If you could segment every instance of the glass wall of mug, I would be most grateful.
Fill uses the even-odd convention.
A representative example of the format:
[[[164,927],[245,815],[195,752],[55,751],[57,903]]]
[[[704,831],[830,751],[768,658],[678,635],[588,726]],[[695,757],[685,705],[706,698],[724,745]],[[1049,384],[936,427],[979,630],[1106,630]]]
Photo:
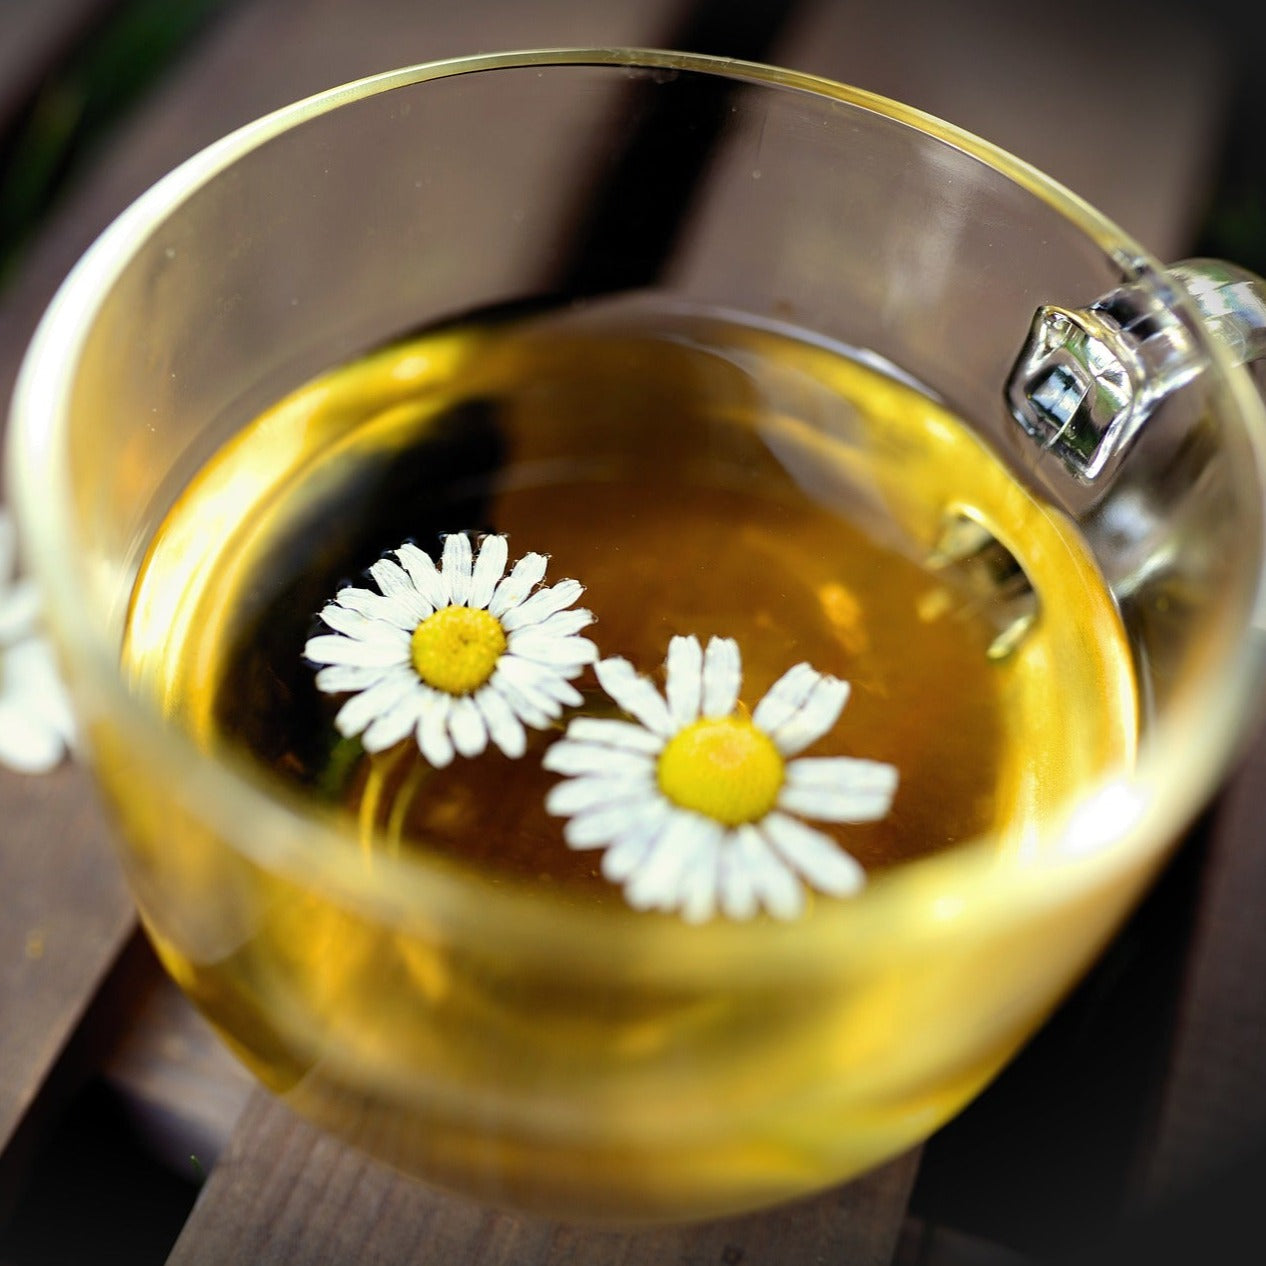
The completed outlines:
[[[1227,767],[1258,710],[1262,560],[1263,409],[1248,378],[1206,334],[1183,289],[1130,238],[1036,171],[946,124],[862,92],[791,73],[682,55],[607,52],[489,56],[382,75],[279,112],[190,160],[124,214],[72,275],[37,336],[15,402],[10,480],[97,775],[121,823],[122,853],[143,919],[167,968],[263,1081],[306,1114],[398,1164],[486,1199],[579,1217],[676,1218],[752,1208],[843,1180],[921,1140],[971,1098],[1030,1035],[1106,942]],[[406,347],[381,386],[390,407],[496,364],[549,384],[585,361],[591,387],[539,427],[552,439],[536,451],[503,408],[448,417],[455,450],[476,431],[502,488],[547,487],[560,460],[592,472],[595,537],[683,461],[679,490],[710,469],[727,496],[776,471],[774,500],[901,529],[899,546],[928,582],[912,598],[910,625],[935,631],[947,605],[985,623],[987,671],[1003,674],[987,739],[988,828],[875,865],[855,896],[809,895],[799,916],[690,921],[393,841],[225,739],[134,646],[160,653],[218,609],[178,595],[138,634],[135,585],[192,480],[263,412],[316,376],[379,348]],[[1040,306],[1078,309],[1126,287],[1163,312],[1192,362],[1103,481],[1083,479],[1016,423],[1005,389]],[[951,676],[937,690],[893,704],[936,789],[945,770],[980,755],[954,726]],[[779,564],[812,575],[806,588],[840,655],[815,667],[849,677],[855,593],[830,579],[831,552],[802,531]],[[303,469],[315,434],[325,458],[352,443],[353,419],[315,411],[335,385],[275,418],[267,460]],[[188,576],[221,564],[223,542],[243,538],[240,490],[271,470],[252,458],[181,545]],[[1084,699],[1088,728],[1034,728],[1052,684]],[[676,576],[664,540],[693,557],[686,521],[658,539],[658,573],[697,591],[699,571]],[[709,519],[717,566],[745,549],[741,526]],[[712,420],[702,449],[677,449],[674,427],[703,410]],[[634,462],[644,493],[612,492],[611,463]],[[325,515],[322,546],[356,534],[342,519]],[[933,798],[917,812],[929,837],[941,811]],[[644,359],[645,348],[669,348],[670,370]]]

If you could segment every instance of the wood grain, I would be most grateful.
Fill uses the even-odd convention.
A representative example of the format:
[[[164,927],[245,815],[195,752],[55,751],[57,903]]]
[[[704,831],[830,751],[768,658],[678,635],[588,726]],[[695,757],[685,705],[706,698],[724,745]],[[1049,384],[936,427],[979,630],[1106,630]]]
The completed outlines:
[[[1219,801],[1199,894],[1196,926],[1188,956],[1175,1044],[1149,1151],[1139,1175],[1139,1200],[1152,1208],[1204,1184],[1213,1183],[1249,1155],[1266,1147],[1266,988],[1266,921],[1260,916],[1266,893],[1266,849],[1262,848],[1266,808],[1266,732],[1255,740]]]
[[[689,1227],[627,1232],[581,1228],[498,1212],[413,1182],[345,1147],[300,1120],[262,1090],[251,1099],[228,1152],[212,1174],[169,1260],[169,1266],[200,1266],[239,1260],[261,1266],[317,1266],[354,1261],[366,1266],[408,1262],[413,1266],[652,1266],[707,1264],[762,1266],[835,1261],[853,1266],[882,1266],[891,1261],[918,1159],[911,1154],[851,1185],[812,1200],[759,1215]]]
[[[219,1159],[255,1085],[254,1080],[165,973],[144,938],[138,937],[125,997],[119,1000],[117,1023],[97,1051],[96,1067],[103,1081],[118,1096],[137,1131],[153,1154],[177,1174],[189,1173],[191,1167],[208,1172]]]
[[[5,823],[0,838],[0,1132],[0,1150],[8,1143],[133,927],[132,908],[91,786],[84,770],[67,766],[39,780],[0,773],[0,808]]]
[[[1007,0],[964,0],[949,6],[934,0],[896,0],[880,5],[843,4],[832,0],[805,0],[778,51],[781,62],[898,99],[975,133],[1045,171],[1097,207],[1165,260],[1187,253],[1201,213],[1230,99],[1229,55],[1212,15],[1197,5],[1147,3],[1142,0],[1070,0],[1057,6],[1015,4]]]

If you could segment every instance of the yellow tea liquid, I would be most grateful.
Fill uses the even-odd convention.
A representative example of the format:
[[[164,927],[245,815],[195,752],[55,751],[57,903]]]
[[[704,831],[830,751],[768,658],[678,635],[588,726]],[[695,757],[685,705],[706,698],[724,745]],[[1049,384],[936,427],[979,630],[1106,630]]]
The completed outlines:
[[[301,651],[319,610],[345,584],[371,585],[366,568],[408,539],[438,556],[441,534],[462,531],[506,533],[513,558],[533,550],[551,557],[546,581],[579,578],[602,654],[626,656],[641,672],[657,672],[673,634],[735,637],[744,656],[743,702],[753,706],[779,675],[801,659],[853,685],[845,713],[812,754],[862,756],[895,765],[901,781],[892,811],[879,822],[832,829],[840,843],[874,870],[991,832],[1015,841],[1040,824],[1040,811],[1129,753],[1134,723],[1128,653],[1112,602],[1075,535],[1047,508],[1025,496],[968,431],[910,385],[804,339],[708,316],[636,312],[569,315],[466,328],[396,345],[311,383],[252,424],[205,468],[174,508],[154,544],[138,585],[126,652],[135,675],[208,744],[233,743],[311,794],[345,804],[349,828],[368,847],[440,852],[463,864],[602,900],[617,898],[597,871],[597,851],[569,852],[543,801],[556,777],[540,769],[540,754],[561,730],[533,731],[527,756],[513,762],[496,751],[432,771],[411,741],[372,759],[331,724],[340,700],[319,694]],[[585,711],[610,709],[587,671]]]
[[[894,764],[900,780],[890,813],[873,824],[821,827],[877,878],[894,867],[984,836],[1002,853],[1038,850],[1044,821],[1090,780],[1131,760],[1138,722],[1130,653],[1113,601],[1071,524],[1025,491],[960,421],[898,374],[805,336],[711,314],[624,302],[458,326],[394,344],[310,382],[247,426],[189,483],[154,540],[136,586],[124,656],[134,681],[204,745],[244,755],[265,779],[336,810],[363,861],[413,855],[600,910],[623,908],[622,893],[599,873],[600,851],[572,852],[543,802],[556,777],[541,770],[540,755],[561,731],[530,731],[527,755],[513,762],[495,751],[433,771],[410,740],[372,757],[332,726],[341,698],[318,693],[302,650],[323,605],[406,539],[435,554],[446,532],[504,532],[512,560],[532,550],[550,555],[546,582],[578,578],[600,650],[657,673],[673,634],[735,637],[743,655],[742,702],[753,706],[784,671],[802,660],[853,685],[840,721],[808,754],[858,756]],[[871,1037],[843,1040],[831,998],[818,998],[822,1028],[798,1018],[795,1035],[743,1057],[752,1003],[709,998],[717,1032],[680,1034],[681,1000],[642,999],[626,1013],[606,996],[592,1025],[577,1008],[553,1045],[529,986],[498,995],[456,948],[391,933],[312,894],[287,894],[258,900],[231,936],[209,912],[207,936],[150,922],[170,967],[272,1085],[307,1097],[327,1119],[345,1112],[349,1085],[369,1101],[414,1105],[426,1140],[381,1149],[466,1183],[474,1172],[528,1203],[575,1199],[637,1213],[708,1203],[708,1187],[783,1195],[835,1176],[786,1144],[753,1146],[743,1096],[766,1083],[774,1120],[780,1065],[871,1046]],[[675,1157],[627,1150],[628,1120],[684,1122],[673,1078],[718,1056],[719,1043],[745,1071],[728,1090],[733,1136]],[[174,860],[192,925],[231,887],[221,852],[212,845]],[[537,1104],[587,1102],[583,1122],[545,1150],[513,1108],[516,1092]],[[838,1000],[859,1036],[892,1021],[866,1011],[843,969]],[[589,670],[578,681],[590,710],[611,711]],[[816,897],[803,918],[838,917],[848,901]],[[625,1094],[630,1063],[653,1114]],[[462,1088],[484,1095],[473,1126]],[[772,1043],[781,1001],[765,1001]],[[827,1113],[821,1131],[845,1128]]]

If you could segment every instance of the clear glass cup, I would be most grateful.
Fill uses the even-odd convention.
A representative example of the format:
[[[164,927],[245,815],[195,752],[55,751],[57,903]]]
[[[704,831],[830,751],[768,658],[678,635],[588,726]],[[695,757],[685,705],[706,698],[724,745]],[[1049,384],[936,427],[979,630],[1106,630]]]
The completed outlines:
[[[1259,282],[1206,264],[1171,271],[1075,196],[999,149],[902,104],[788,71],[660,51],[564,50],[477,57],[396,71],[324,93],[247,126],[183,164],[137,201],[87,253],[53,302],[27,356],[13,405],[8,480],[96,776],[119,820],[121,853],[145,925],[170,972],[260,1078],[300,1111],[403,1168],[490,1200],[580,1218],[677,1219],[754,1208],[840,1182],[922,1140],[979,1091],[1043,1020],[1111,936],[1227,769],[1258,712],[1262,665],[1266,413],[1243,361],[1260,352]],[[1146,699],[1136,763],[1050,812],[1037,847],[1016,852],[985,838],[884,872],[856,900],[822,905],[806,921],[705,925],[581,907],[421,859],[350,850],[335,821],[225,753],[207,751],[128,687],[119,653],[133,582],[158,524],[199,465],[256,413],[314,374],[411,329],[490,306],[624,289],[790,323],[890,361],[966,418],[1027,484],[1078,523],[1115,595],[1131,639]],[[1093,399],[1068,384],[1090,373]]]

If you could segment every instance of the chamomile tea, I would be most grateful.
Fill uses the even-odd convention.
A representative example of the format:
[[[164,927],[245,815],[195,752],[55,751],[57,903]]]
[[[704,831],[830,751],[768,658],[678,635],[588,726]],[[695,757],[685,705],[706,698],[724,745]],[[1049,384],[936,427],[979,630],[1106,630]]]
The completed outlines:
[[[845,919],[851,902],[888,872],[984,838],[1002,857],[1040,850],[1045,823],[1092,781],[1131,763],[1139,720],[1130,651],[1112,596],[1070,520],[1036,498],[953,412],[890,365],[791,329],[642,301],[598,304],[464,322],[397,341],[302,386],[241,430],[187,485],[154,538],[134,590],[124,657],[134,685],[207,749],[239,762],[286,800],[331,814],[359,866],[405,861],[477,877],[496,890],[641,920],[650,947],[667,919],[700,937],[753,920]],[[173,973],[267,1082],[348,1134],[376,1101],[413,1103],[410,1133],[391,1109],[370,1144],[407,1164],[478,1187],[492,1171],[517,1203],[594,1202],[605,1189],[619,1211],[711,1207],[711,1189],[757,1202],[814,1185],[801,1152],[754,1143],[775,1127],[776,1093],[744,1106],[752,1090],[827,1056],[848,1066],[838,1083],[863,1096],[871,1036],[896,1021],[899,983],[814,985],[814,1007],[741,981],[687,1011],[677,993],[593,984],[563,998],[552,972],[503,990],[497,969],[454,951],[439,932],[392,930],[319,893],[266,895],[264,874],[190,842],[162,868],[194,913],[204,892],[217,913],[153,937]],[[834,1153],[946,1111],[986,1074],[973,1062],[933,1105],[895,1100],[822,1148],[822,1179],[849,1166]],[[692,1152],[677,1041],[710,1053],[733,1128]],[[534,674],[479,702],[516,654]],[[480,1102],[478,1129],[464,1122],[466,1090]],[[645,1133],[651,1167],[627,1140]]]

